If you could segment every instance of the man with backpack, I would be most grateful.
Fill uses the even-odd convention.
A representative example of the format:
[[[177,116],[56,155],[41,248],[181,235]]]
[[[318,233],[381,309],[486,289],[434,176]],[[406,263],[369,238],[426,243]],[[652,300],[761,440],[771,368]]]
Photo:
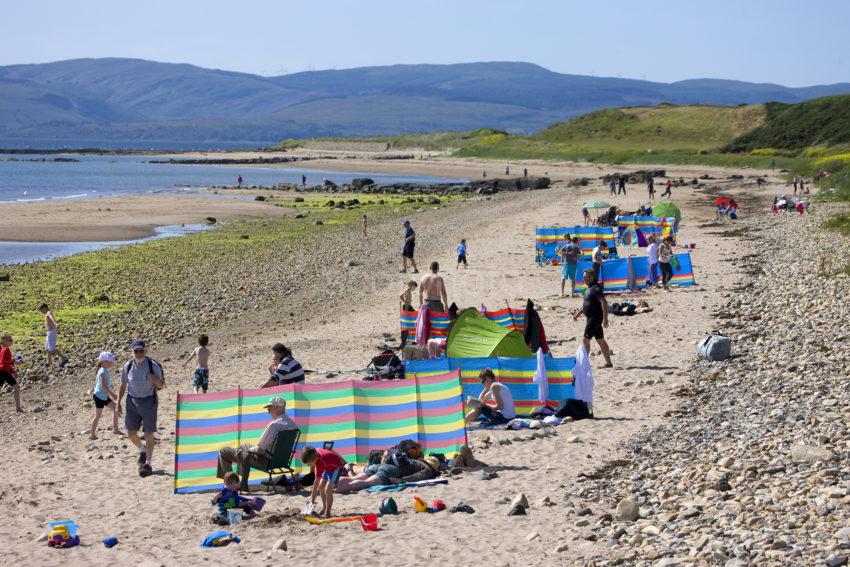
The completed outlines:
[[[122,401],[126,392],[127,398],[125,417],[125,425],[128,437],[138,450],[138,471],[141,478],[152,475],[151,459],[155,442],[154,435],[157,430],[158,390],[165,387],[164,373],[161,365],[146,355],[146,344],[140,340],[135,340],[132,344],[133,357],[123,366],[118,399],[118,413],[122,413]],[[144,433],[144,443],[140,440],[138,432],[141,428]]]

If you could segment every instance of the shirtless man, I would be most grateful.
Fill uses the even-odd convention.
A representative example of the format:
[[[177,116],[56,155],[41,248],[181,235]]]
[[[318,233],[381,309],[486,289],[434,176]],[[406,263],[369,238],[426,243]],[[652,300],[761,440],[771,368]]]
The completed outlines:
[[[60,360],[60,367],[64,367],[67,363],[68,359],[62,352],[57,349],[57,341],[58,327],[52,314],[47,305],[43,303],[38,308],[39,312],[44,316],[46,336],[45,347],[48,359],[47,364],[52,364],[53,356],[58,356]]]
[[[444,312],[448,305],[446,288],[442,276],[437,275],[439,270],[439,263],[435,261],[430,264],[430,273],[425,275],[420,281],[419,292],[419,298],[420,306],[424,304],[432,311],[437,312]]]

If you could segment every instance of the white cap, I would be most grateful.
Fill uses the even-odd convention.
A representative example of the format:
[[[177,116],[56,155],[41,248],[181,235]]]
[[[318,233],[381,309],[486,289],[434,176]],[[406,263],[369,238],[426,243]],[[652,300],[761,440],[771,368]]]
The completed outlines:
[[[98,357],[98,362],[109,362],[114,363],[118,362],[116,358],[111,352],[106,351],[101,353]]]

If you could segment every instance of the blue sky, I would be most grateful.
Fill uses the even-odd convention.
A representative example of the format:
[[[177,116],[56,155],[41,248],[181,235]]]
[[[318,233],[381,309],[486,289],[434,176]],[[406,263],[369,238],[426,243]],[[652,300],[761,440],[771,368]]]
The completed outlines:
[[[706,77],[777,83],[794,86],[850,81],[850,35],[845,28],[850,20],[850,2],[841,0],[713,0],[545,1],[523,0],[435,0],[292,1],[148,0],[144,2],[89,0],[36,0],[4,4],[0,28],[0,65],[41,62],[82,57],[133,57],[270,75],[307,70],[401,63],[443,63],[504,60],[533,62],[558,72],[666,81]]]

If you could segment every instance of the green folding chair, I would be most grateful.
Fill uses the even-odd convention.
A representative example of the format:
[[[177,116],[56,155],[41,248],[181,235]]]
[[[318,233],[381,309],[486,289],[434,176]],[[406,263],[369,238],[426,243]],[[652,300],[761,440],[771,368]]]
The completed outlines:
[[[291,481],[294,482],[295,471],[292,467],[292,462],[297,444],[300,438],[301,431],[297,429],[292,430],[285,430],[277,433],[271,452],[253,452],[257,454],[262,454],[268,457],[268,462],[266,466],[252,465],[251,468],[259,470],[268,474],[269,492],[277,493],[276,488],[277,484],[273,479],[273,475],[282,475],[285,477],[289,475]]]

